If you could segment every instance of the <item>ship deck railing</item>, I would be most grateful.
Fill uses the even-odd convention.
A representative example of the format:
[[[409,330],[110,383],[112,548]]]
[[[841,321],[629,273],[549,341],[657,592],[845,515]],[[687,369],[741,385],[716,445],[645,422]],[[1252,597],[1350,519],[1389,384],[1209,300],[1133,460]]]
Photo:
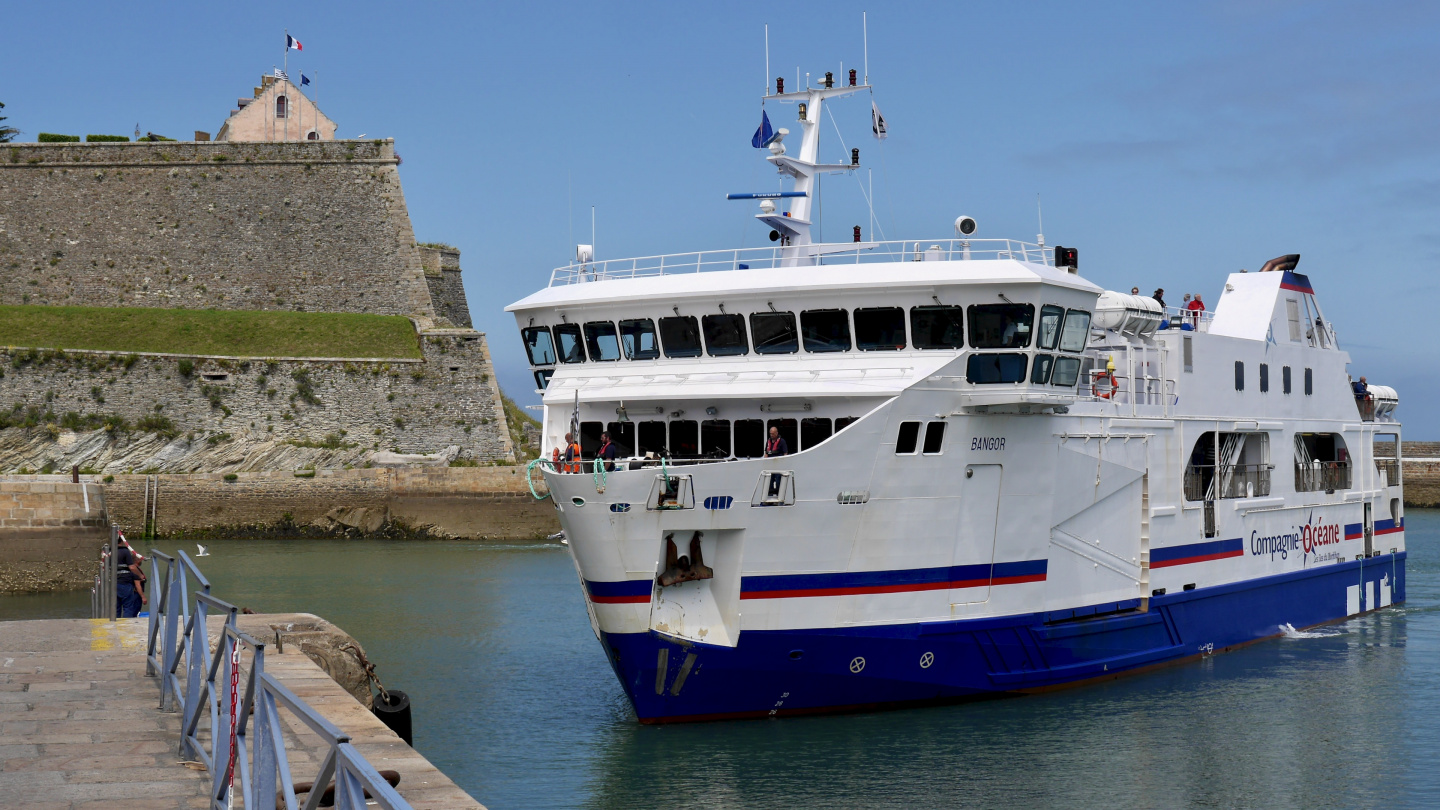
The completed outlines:
[[[851,243],[819,243],[811,245],[746,248],[670,254],[578,263],[553,269],[549,287],[598,281],[733,270],[914,261],[983,260],[1013,260],[1048,266],[1053,265],[1053,256],[1044,245],[1008,239],[933,239]]]
[[[1184,475],[1184,495],[1186,500],[1193,501],[1262,497],[1270,495],[1272,464],[1235,464],[1229,465],[1188,465]]]
[[[1206,310],[1189,310],[1182,307],[1165,307],[1161,325],[1161,330],[1170,330],[1204,332],[1208,332],[1214,317],[1214,313]]]
[[[1351,464],[1347,461],[1320,461],[1300,462],[1296,461],[1295,466],[1295,488],[1297,492],[1303,492],[1348,490],[1351,485]]]

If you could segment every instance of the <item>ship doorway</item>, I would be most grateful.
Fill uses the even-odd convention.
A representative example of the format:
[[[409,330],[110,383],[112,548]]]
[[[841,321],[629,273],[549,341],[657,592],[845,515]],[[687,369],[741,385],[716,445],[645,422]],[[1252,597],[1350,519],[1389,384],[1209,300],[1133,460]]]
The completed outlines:
[[[1375,554],[1374,541],[1373,503],[1367,501],[1364,505],[1364,554],[1367,559]]]
[[[1003,465],[966,465],[960,488],[960,511],[951,563],[951,594],[952,614],[958,606],[988,601],[993,573],[994,552],[1003,472]]]

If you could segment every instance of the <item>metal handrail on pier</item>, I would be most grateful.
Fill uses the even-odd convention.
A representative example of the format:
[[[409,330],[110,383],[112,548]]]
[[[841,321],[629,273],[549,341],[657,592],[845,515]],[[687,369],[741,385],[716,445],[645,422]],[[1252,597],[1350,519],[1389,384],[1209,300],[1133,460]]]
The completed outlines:
[[[408,810],[410,806],[354,747],[351,738],[265,671],[265,644],[238,630],[236,606],[210,595],[211,584],[182,550],[174,557],[150,549],[153,596],[147,635],[147,675],[160,676],[162,710],[173,711],[179,698],[182,726],[178,755],[203,763],[212,781],[209,797],[212,810],[223,810],[234,803],[232,794],[237,782],[245,808],[256,808],[282,804],[288,810],[299,810],[300,805],[285,750],[280,708],[287,709],[326,743],[327,750],[303,807],[307,810],[318,808],[328,783],[335,780],[334,806],[348,810],[365,810],[368,799],[388,810]],[[212,651],[206,624],[211,609],[225,615],[223,628]],[[242,696],[239,679],[242,668],[249,671]],[[177,671],[183,666],[185,676],[183,682]],[[208,728],[202,729],[202,719],[208,717]]]

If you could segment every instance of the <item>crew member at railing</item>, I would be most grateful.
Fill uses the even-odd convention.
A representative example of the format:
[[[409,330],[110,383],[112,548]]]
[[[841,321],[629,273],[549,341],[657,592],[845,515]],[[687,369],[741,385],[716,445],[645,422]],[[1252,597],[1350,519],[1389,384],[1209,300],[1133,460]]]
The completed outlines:
[[[618,448],[611,440],[610,434],[606,431],[601,433],[601,445],[597,454],[599,458],[604,460],[604,468],[607,472],[611,472],[615,471],[615,459],[618,458]]]
[[[566,448],[564,455],[564,464],[562,472],[567,473],[577,473],[581,472],[581,458],[582,452],[580,444],[575,440],[572,433],[565,434]]]
[[[144,592],[144,577],[138,556],[130,547],[123,534],[119,532],[117,541],[116,578],[117,616],[121,618],[137,617],[142,606],[148,602]]]
[[[769,430],[769,439],[766,445],[764,456],[767,458],[785,456],[789,454],[788,445],[784,438],[780,436],[779,429],[775,426],[771,426]]]

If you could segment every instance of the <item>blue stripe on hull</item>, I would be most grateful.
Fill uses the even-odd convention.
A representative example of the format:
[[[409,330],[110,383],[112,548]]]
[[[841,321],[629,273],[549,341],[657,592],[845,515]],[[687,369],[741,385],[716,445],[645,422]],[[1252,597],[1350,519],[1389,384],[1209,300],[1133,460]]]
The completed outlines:
[[[614,668],[642,723],[841,711],[928,702],[950,702],[1067,685],[1213,652],[1276,635],[1282,623],[1300,628],[1341,620],[1347,616],[1347,587],[1372,583],[1378,599],[1380,579],[1390,577],[1393,604],[1405,599],[1404,552],[1153,598],[1147,612],[1125,611],[1078,620],[1046,624],[1044,613],[945,622],[786,631],[743,631],[735,648],[681,642],[653,633],[601,635]],[[1362,604],[1363,611],[1379,605]]]

